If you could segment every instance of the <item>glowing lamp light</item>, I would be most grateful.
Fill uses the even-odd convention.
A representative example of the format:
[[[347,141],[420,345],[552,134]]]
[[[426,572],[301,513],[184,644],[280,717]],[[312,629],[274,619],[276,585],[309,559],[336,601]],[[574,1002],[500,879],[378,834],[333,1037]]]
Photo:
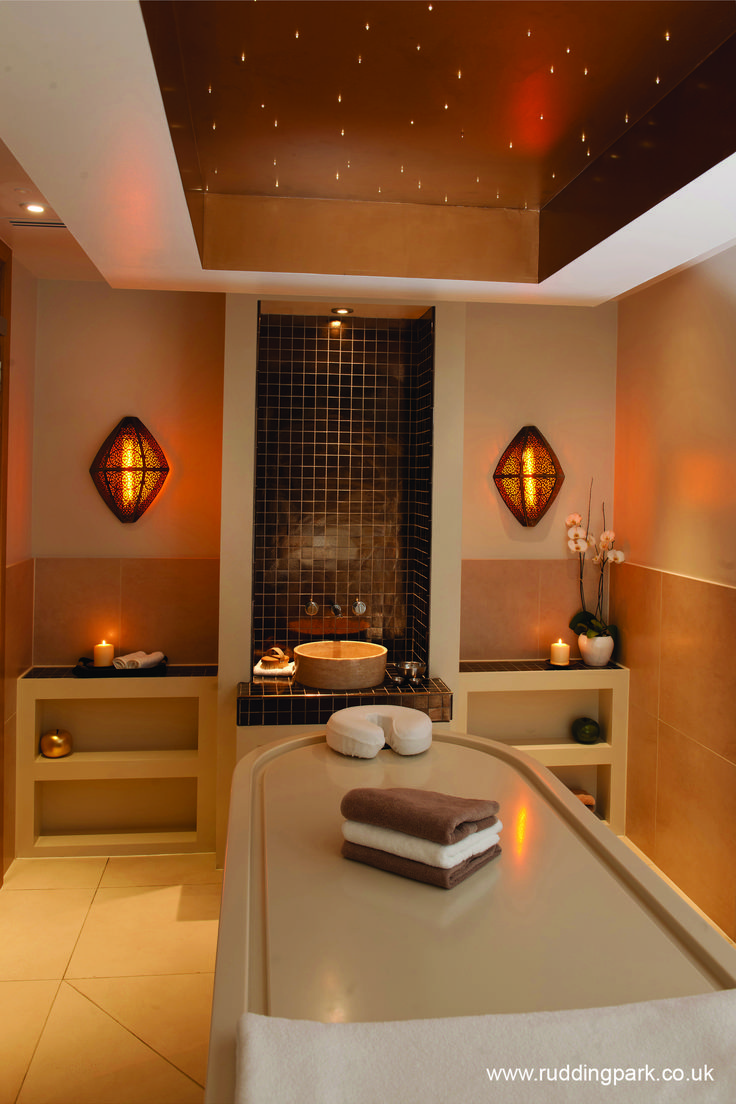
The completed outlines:
[[[169,466],[163,451],[151,433],[137,417],[125,416],[102,444],[89,470],[100,496],[117,518],[124,523],[135,522],[143,515],[160,491],[169,473]]]
[[[500,459],[494,472],[493,479],[503,501],[520,524],[527,527],[535,526],[545,514],[558,494],[564,480],[564,474],[553,449],[536,426],[524,426],[508,445]]]

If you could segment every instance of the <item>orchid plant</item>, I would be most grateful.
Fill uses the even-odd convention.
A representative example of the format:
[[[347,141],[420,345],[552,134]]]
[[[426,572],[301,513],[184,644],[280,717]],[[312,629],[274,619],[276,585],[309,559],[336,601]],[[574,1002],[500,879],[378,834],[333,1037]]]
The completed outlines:
[[[590,531],[590,496],[589,498],[587,524],[583,527],[581,514],[576,513],[570,514],[565,521],[568,539],[568,549],[579,556],[579,583],[581,603],[581,610],[570,620],[569,627],[579,635],[584,633],[590,638],[598,636],[610,636],[617,640],[617,626],[607,624],[604,619],[606,570],[608,564],[622,563],[625,557],[622,551],[613,547],[615,540],[615,532],[606,527],[605,503],[602,508],[603,518],[603,531],[597,539]],[[589,550],[593,552],[592,563],[598,567],[597,597],[595,609],[591,611],[587,609],[584,587],[584,573],[585,557]]]

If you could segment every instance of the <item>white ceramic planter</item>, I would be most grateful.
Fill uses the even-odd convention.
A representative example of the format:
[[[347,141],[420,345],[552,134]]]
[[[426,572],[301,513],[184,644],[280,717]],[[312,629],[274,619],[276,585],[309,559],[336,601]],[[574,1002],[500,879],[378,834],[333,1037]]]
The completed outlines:
[[[597,667],[605,666],[610,660],[614,646],[613,636],[601,636],[589,638],[586,634],[580,634],[578,638],[579,649],[584,663],[588,666]]]

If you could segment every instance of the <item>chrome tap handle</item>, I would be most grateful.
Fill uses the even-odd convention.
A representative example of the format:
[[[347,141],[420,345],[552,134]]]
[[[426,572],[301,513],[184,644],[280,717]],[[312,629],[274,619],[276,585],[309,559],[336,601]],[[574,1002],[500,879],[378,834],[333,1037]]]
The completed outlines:
[[[336,603],[333,603],[330,608],[332,613],[336,618],[340,616],[342,612],[341,606]]]
[[[359,617],[365,613],[367,608],[365,603],[363,601],[356,597],[356,599],[352,606],[352,610],[355,615]]]

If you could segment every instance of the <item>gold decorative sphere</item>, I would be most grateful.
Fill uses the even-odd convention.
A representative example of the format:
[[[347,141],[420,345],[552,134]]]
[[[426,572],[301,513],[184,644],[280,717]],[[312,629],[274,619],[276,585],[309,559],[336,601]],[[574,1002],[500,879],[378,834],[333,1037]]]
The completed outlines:
[[[69,755],[72,751],[72,737],[68,731],[57,729],[52,729],[41,736],[40,743],[40,751],[42,756],[49,758],[63,757]]]

